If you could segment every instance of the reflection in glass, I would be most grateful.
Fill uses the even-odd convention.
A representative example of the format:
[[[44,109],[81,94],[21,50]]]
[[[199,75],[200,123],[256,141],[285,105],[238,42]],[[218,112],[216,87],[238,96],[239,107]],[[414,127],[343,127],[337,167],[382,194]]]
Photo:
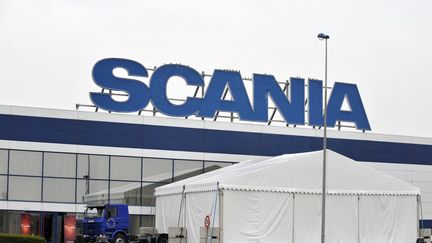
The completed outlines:
[[[195,161],[179,160],[175,160],[174,163],[174,180],[177,181],[185,179],[194,176],[198,175],[203,173],[203,162],[201,161]]]
[[[205,162],[204,164],[205,166],[204,171],[205,173],[211,171],[215,170],[228,166],[232,165],[232,163],[213,162]]]
[[[84,213],[85,217],[90,218],[102,217],[104,208],[105,207],[101,206],[99,207],[86,207],[86,208]]]
[[[141,183],[139,182],[127,182],[111,181],[110,188],[110,202],[115,203],[126,203],[126,204],[135,206],[140,205],[140,189]]]
[[[79,154],[78,157],[78,178],[85,178],[89,177],[89,179],[108,179],[109,165],[109,156],[95,155],[87,155]]]
[[[57,153],[53,153],[45,152],[44,155],[44,176],[63,177],[75,177],[76,158],[76,154]]]
[[[143,183],[141,188],[141,182],[129,182],[111,181],[110,190],[110,203],[125,203],[129,205],[136,206],[155,206],[154,191],[155,188],[164,185],[161,183]],[[92,198],[100,198],[104,192],[94,193],[100,195]],[[142,197],[140,196],[142,192]]]
[[[10,164],[9,197],[7,197],[8,189],[6,174],[8,163],[8,150],[0,149],[0,200],[7,199],[11,200],[34,201],[39,202],[43,196],[42,201],[50,202],[73,203],[96,203],[100,204],[107,203],[109,197],[111,202],[127,203],[132,206],[154,206],[154,189],[159,186],[227,166],[231,163],[165,159],[118,156],[93,155],[49,152],[43,152],[10,150]],[[42,170],[44,177],[42,181]],[[143,176],[141,184],[141,173]]]
[[[143,179],[144,181],[165,182],[171,182],[172,180],[172,160],[162,159],[156,159],[144,158],[143,163]]]
[[[111,156],[111,165],[110,176],[111,180],[127,180],[140,181],[141,173],[141,159],[139,158],[129,157],[125,157]]]
[[[44,178],[43,183],[43,201],[58,202],[74,202],[75,200],[75,180],[73,179],[62,179]]]
[[[11,150],[10,153],[10,174],[21,175],[28,175],[41,176],[42,172],[42,152],[25,151],[21,151]]]
[[[84,180],[81,179],[77,180],[77,202],[79,203],[83,203],[85,195],[87,195],[87,200],[91,200],[96,201],[96,199],[100,201],[98,203],[102,204],[108,201],[108,181],[102,180]],[[100,194],[100,198],[94,198],[95,193],[96,194]]]
[[[0,174],[7,174],[8,155],[8,150],[0,150]]]
[[[27,177],[13,176],[9,176],[9,200],[16,200],[37,201],[41,201],[41,178]]]
[[[0,199],[6,199],[7,197],[7,176],[0,176]]]

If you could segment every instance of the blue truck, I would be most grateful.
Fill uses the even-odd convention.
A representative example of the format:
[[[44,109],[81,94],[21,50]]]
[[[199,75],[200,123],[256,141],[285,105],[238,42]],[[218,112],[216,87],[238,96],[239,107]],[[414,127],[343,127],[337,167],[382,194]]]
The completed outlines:
[[[82,236],[78,237],[78,242],[84,242],[86,243],[91,242],[100,243],[104,242],[115,243],[168,243],[168,234],[153,234],[131,235],[128,233],[129,225],[129,213],[127,204],[106,204],[104,205],[90,205],[86,207],[84,217],[82,221]]]

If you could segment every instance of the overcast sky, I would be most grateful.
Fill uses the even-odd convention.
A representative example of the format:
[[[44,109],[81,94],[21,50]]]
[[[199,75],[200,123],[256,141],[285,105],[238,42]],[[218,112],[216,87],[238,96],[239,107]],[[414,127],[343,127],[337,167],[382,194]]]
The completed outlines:
[[[88,93],[101,90],[92,81],[91,70],[95,62],[106,57],[118,57],[136,60],[148,67],[159,66],[165,63],[180,63],[188,65],[199,71],[210,73],[217,68],[240,70],[244,77],[251,77],[253,73],[273,74],[280,82],[291,77],[315,78],[324,79],[324,44],[315,37],[320,31],[329,34],[329,85],[336,81],[357,84],[372,128],[371,132],[432,137],[432,13],[432,0],[373,0],[351,1],[342,0],[238,1],[229,0],[207,1],[200,0],[166,1],[122,0],[0,0],[0,77],[1,87],[0,104],[69,109],[75,109],[75,103],[91,104]]]

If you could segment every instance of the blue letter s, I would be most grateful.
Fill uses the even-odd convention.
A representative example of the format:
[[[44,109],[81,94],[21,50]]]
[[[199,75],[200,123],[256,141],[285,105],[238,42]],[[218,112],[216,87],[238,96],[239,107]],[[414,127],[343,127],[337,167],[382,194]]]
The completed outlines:
[[[106,89],[122,91],[128,93],[128,100],[122,102],[114,100],[109,93],[103,93],[91,92],[90,97],[93,103],[98,107],[107,111],[122,112],[134,112],[143,109],[148,104],[150,96],[148,87],[143,83],[137,80],[115,77],[112,72],[116,68],[123,68],[127,70],[129,75],[134,76],[147,77],[148,73],[144,66],[137,62],[131,60],[118,58],[108,58],[98,61],[93,68],[93,81],[99,86]]]

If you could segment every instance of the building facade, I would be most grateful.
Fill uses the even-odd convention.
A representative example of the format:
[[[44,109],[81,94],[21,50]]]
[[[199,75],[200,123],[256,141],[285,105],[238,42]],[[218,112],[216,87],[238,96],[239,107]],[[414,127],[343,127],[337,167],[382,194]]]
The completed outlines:
[[[318,150],[322,149],[322,130],[313,128],[301,128],[240,123],[218,122],[207,120],[182,119],[82,111],[73,111],[11,106],[0,106],[0,232],[22,233],[23,218],[28,219],[27,227],[30,233],[44,236],[51,242],[62,242],[64,215],[76,215],[78,224],[87,203],[121,202],[130,205],[132,234],[140,227],[153,225],[154,206],[153,189],[159,186],[249,159],[270,157],[285,154]],[[426,138],[329,130],[328,148],[420,188],[422,192],[422,211],[424,227],[430,227],[432,216],[432,139]]]

